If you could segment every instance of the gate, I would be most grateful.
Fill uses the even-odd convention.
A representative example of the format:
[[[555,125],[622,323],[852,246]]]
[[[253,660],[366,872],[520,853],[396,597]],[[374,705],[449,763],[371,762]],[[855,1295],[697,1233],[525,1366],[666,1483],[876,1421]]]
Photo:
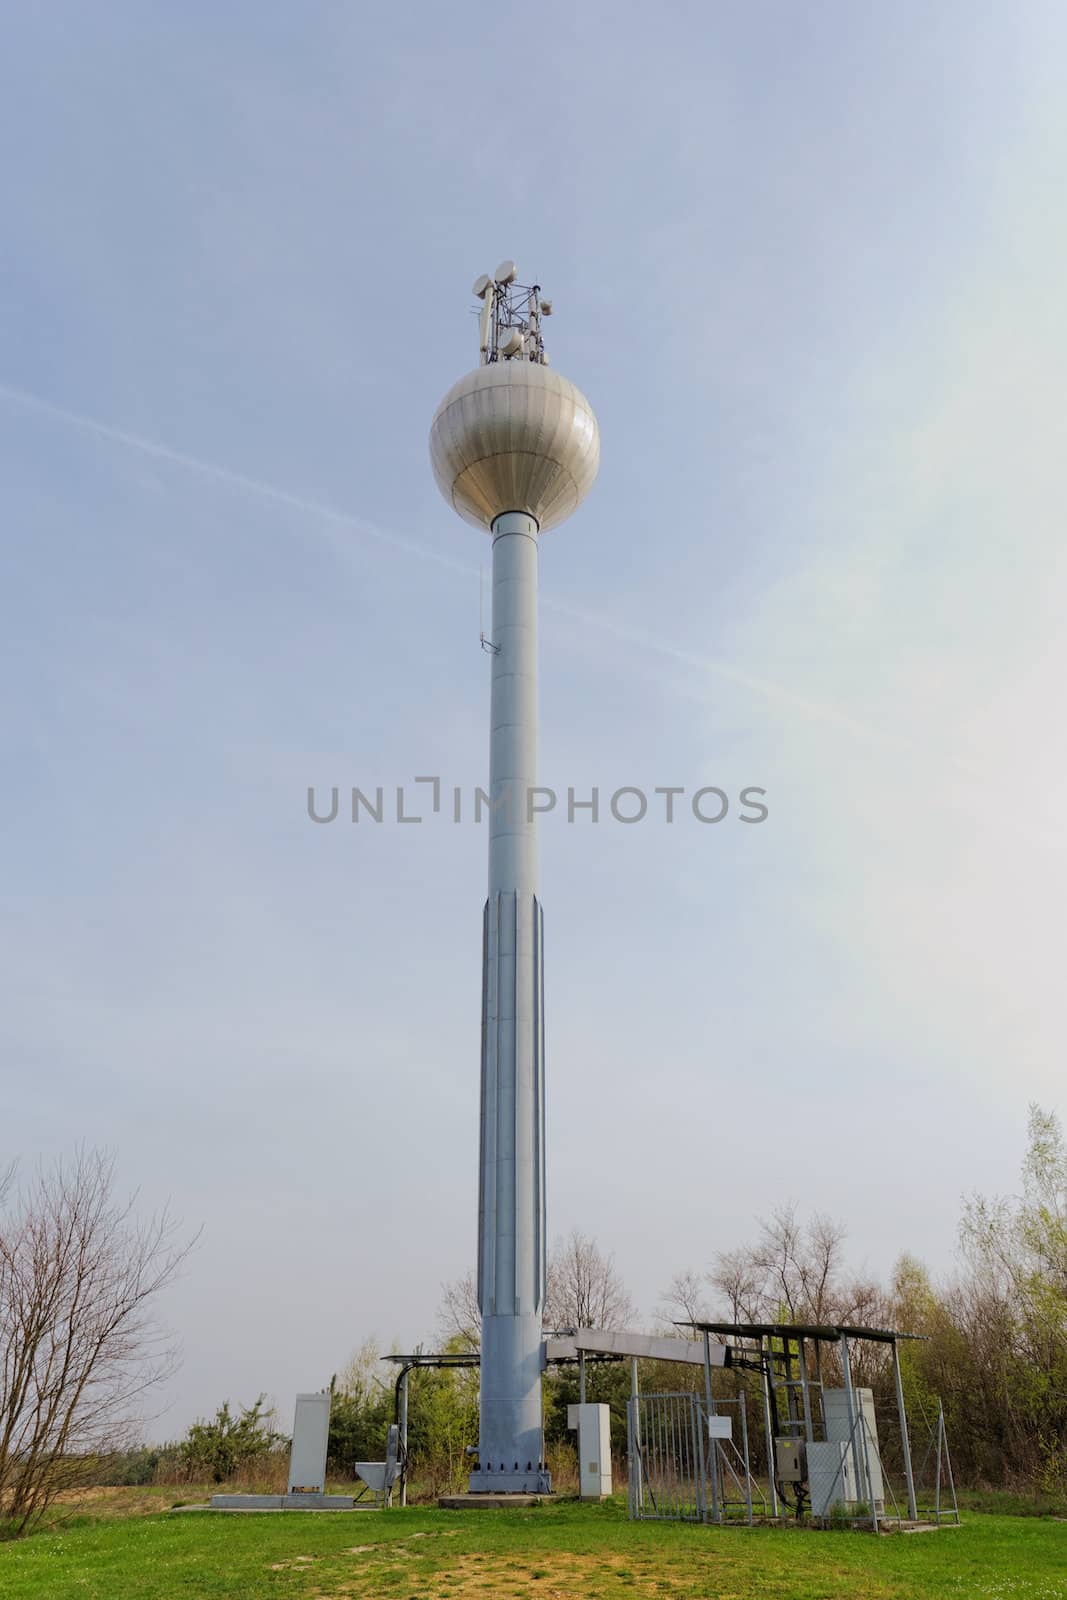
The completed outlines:
[[[702,1397],[684,1391],[632,1396],[627,1409],[629,1475],[628,1484],[629,1516],[639,1520],[672,1520],[705,1522],[744,1521],[751,1526],[755,1517],[754,1499],[761,1501],[763,1516],[769,1512],[765,1496],[750,1472],[747,1423],[744,1396],[716,1399],[716,1407],[735,1408],[740,1425],[742,1450],[732,1440],[732,1425],[722,1413],[709,1416]]]
[[[704,1407],[696,1396],[685,1392],[635,1395],[628,1403],[629,1513],[633,1519],[705,1521],[707,1516],[706,1425]]]

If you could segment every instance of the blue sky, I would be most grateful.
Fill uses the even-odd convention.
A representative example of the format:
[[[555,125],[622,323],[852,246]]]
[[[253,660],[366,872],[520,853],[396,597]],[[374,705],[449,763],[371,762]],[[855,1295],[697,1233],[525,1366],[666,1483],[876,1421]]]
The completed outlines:
[[[85,1140],[115,1149],[122,1183],[205,1234],[165,1313],[186,1347],[159,1434],[220,1403],[321,1385],[366,1335],[409,1343],[432,1334],[439,1293],[474,1257],[480,929],[486,837],[472,825],[316,827],[305,816],[306,786],[391,786],[428,772],[469,791],[485,779],[488,666],[477,640],[484,540],[443,506],[427,466],[426,437],[435,402],[475,358],[469,282],[508,255],[555,300],[548,349],[598,410],[602,475],[584,508],[543,542],[542,773],[553,786],[765,786],[767,824],[544,825],[551,1234],[582,1226],[611,1250],[646,1319],[671,1275],[751,1236],[755,1217],[791,1197],[847,1220],[854,1263],[884,1273],[902,1248],[950,1271],[961,1193],[1012,1188],[1031,1098],[1062,1112],[1064,817],[1065,412],[1063,8],[949,3],[480,7],[53,5],[12,16],[0,76],[4,168],[0,231],[0,468],[5,506],[0,628],[6,662],[0,1156],[49,1157]]]

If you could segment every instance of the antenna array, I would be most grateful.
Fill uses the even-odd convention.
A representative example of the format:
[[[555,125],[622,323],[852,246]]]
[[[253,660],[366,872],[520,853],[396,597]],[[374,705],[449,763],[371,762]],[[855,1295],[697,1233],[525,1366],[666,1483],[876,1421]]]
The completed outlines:
[[[517,271],[514,261],[507,260],[501,263],[492,277],[484,273],[473,284],[473,294],[483,302],[479,322],[480,364],[487,365],[503,360],[522,360],[548,366],[541,330],[541,318],[551,314],[552,302],[541,297],[540,285],[524,286],[516,282]]]

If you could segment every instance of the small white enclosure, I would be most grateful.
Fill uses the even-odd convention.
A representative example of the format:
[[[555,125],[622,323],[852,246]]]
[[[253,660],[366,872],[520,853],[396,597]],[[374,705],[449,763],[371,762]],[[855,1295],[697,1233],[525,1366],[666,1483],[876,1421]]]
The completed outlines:
[[[320,1494],[324,1492],[331,1402],[331,1394],[327,1391],[297,1395],[290,1461],[288,1493],[293,1494],[309,1493]]]
[[[612,1481],[610,1435],[610,1407],[605,1403],[581,1403],[568,1406],[568,1428],[577,1428],[580,1477],[580,1495],[583,1500],[600,1499],[612,1494]]]
[[[830,1517],[835,1506],[854,1504],[866,1496],[861,1494],[852,1453],[847,1443],[840,1440],[811,1441],[807,1446],[807,1465],[811,1513],[814,1517]]]
[[[853,1389],[852,1403],[854,1430],[855,1475],[858,1492],[855,1498],[867,1502],[873,1486],[873,1499],[880,1513],[884,1510],[884,1487],[879,1455],[877,1425],[873,1393],[870,1388],[857,1387]],[[823,1389],[822,1400],[826,1439],[848,1445],[853,1433],[849,1420],[849,1399],[845,1389]]]

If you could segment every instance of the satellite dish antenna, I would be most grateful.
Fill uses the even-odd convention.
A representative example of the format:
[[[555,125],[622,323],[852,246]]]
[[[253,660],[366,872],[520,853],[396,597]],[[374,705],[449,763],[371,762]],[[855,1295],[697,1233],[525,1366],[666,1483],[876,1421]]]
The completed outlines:
[[[515,281],[517,274],[517,268],[515,262],[511,260],[505,260],[499,264],[494,274],[494,281],[499,285],[506,285]]]
[[[483,300],[491,286],[492,282],[488,275],[482,274],[474,282],[472,291],[475,297]]]
[[[508,330],[506,339],[499,345],[499,353],[506,358],[516,355],[524,348],[524,337],[522,331],[517,328]]]
[[[546,316],[551,316],[553,309],[553,304],[551,299],[541,299],[539,303],[539,308],[542,314]]]

